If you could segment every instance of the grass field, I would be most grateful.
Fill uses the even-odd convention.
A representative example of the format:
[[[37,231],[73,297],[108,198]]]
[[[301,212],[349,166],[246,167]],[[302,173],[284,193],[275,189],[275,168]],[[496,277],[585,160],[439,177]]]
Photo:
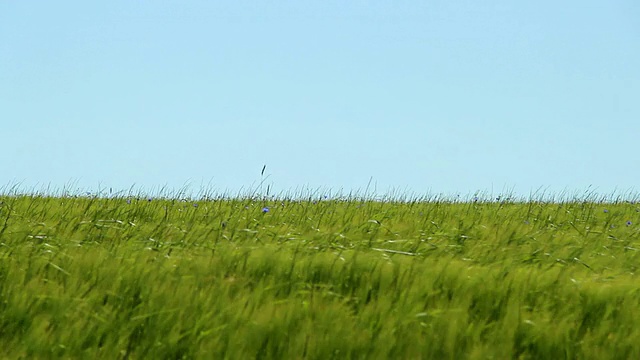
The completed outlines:
[[[255,198],[193,200],[123,197],[117,198],[21,196],[0,196],[0,358],[260,359],[468,359],[640,359],[640,281],[636,273],[640,264],[640,204],[622,201],[475,201],[449,201],[438,199],[396,202],[353,199],[264,200]]]

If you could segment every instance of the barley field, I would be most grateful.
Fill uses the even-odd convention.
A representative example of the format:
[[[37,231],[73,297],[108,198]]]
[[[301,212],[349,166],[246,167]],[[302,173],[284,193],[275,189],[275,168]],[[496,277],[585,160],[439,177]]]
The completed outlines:
[[[640,203],[611,199],[543,201],[491,198],[394,200],[320,196],[301,199],[248,196],[192,199],[133,196],[114,197],[22,195],[0,195],[0,359],[58,358],[81,359],[594,359],[640,359],[640,282],[636,273],[640,264]]]

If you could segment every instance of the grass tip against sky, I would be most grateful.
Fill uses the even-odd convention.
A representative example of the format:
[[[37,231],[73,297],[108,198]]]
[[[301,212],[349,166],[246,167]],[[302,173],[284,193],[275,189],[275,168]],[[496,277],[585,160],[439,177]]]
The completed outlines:
[[[237,1],[233,3],[190,1],[84,3],[79,1],[55,2],[5,2],[0,5],[0,123],[2,132],[0,184],[20,184],[26,189],[49,187],[58,190],[70,184],[95,193],[100,189],[130,189],[133,184],[144,189],[203,187],[231,193],[254,187],[263,180],[258,171],[268,163],[268,185],[275,194],[302,188],[349,192],[366,189],[371,180],[381,195],[399,189],[407,193],[463,194],[512,192],[523,197],[542,189],[549,193],[573,193],[593,189],[601,193],[634,191],[640,172],[635,155],[640,126],[640,90],[639,5],[632,1],[579,1],[518,4],[510,2],[378,1],[347,3],[336,1]]]

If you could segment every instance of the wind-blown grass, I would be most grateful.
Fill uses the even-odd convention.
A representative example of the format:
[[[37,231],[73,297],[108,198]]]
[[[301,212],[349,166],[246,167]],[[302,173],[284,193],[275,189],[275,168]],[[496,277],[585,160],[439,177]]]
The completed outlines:
[[[298,200],[221,199],[190,201],[173,199],[62,197],[32,196],[1,196],[0,213],[0,357],[5,358],[255,358],[432,358],[436,359],[487,358],[640,358],[640,285],[636,273],[640,258],[638,205],[626,202],[567,201],[559,203],[538,202],[438,201]]]

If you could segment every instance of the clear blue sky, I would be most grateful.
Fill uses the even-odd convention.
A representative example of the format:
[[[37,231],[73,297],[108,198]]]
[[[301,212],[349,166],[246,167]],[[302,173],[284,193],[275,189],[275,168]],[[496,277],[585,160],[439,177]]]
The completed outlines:
[[[0,184],[60,188],[67,184],[91,190],[102,188],[126,189],[135,184],[144,189],[206,186],[218,191],[233,191],[259,182],[262,165],[267,164],[268,181],[278,192],[304,187],[339,190],[364,189],[372,177],[380,194],[392,189],[416,193],[472,193],[477,190],[499,192],[505,189],[525,195],[541,187],[552,192],[595,189],[600,193],[637,188],[640,177],[640,2],[636,1],[365,1],[125,1],[4,1],[0,3]]]

